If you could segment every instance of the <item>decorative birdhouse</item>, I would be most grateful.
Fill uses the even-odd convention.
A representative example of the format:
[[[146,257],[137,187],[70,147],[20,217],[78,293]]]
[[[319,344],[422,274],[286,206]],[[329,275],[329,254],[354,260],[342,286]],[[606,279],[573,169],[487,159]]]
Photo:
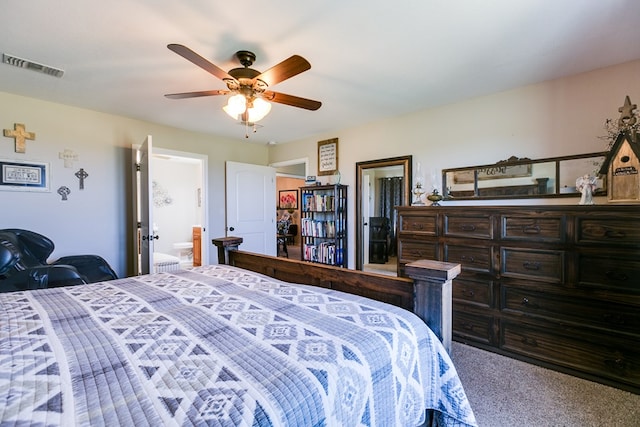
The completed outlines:
[[[618,110],[622,113],[618,123],[620,131],[604,161],[599,173],[607,176],[608,202],[629,203],[640,203],[640,136],[636,129],[636,117],[633,111],[637,106],[631,103],[627,95],[624,106]]]

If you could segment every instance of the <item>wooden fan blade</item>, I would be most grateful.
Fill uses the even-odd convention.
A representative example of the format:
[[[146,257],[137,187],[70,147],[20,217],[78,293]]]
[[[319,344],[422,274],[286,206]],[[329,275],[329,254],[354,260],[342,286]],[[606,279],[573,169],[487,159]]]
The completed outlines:
[[[201,91],[181,93],[167,94],[164,96],[171,99],[178,99],[191,98],[208,96],[223,95],[230,93],[230,91],[226,90],[210,90],[208,91]]]
[[[298,55],[294,55],[289,58],[276,65],[264,72],[254,78],[253,81],[260,80],[268,85],[266,86],[272,86],[303,72],[310,69],[311,67],[310,63],[305,59]]]
[[[273,102],[284,104],[313,111],[317,110],[321,107],[322,103],[318,101],[308,99],[282,93],[270,91],[267,91],[263,93],[262,97],[266,100]]]
[[[180,44],[170,44],[166,46],[174,52],[222,80],[227,79],[236,80],[226,72],[190,49]]]

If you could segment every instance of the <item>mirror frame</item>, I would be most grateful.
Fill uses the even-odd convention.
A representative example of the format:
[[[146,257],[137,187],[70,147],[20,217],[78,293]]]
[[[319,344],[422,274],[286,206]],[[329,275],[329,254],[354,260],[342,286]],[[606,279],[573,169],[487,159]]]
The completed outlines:
[[[403,175],[403,191],[404,205],[410,205],[411,199],[412,155],[358,162],[356,164],[356,207],[355,211],[356,227],[355,256],[355,270],[363,270],[364,249],[362,248],[363,242],[363,233],[364,223],[362,215],[362,197],[363,191],[362,184],[362,175],[365,170],[393,166],[403,166],[404,170]]]
[[[606,158],[608,151],[549,158],[537,159],[533,160],[528,158],[518,159],[514,157],[504,161],[497,162],[493,164],[464,167],[443,169],[442,172],[442,187],[444,196],[444,200],[480,200],[503,199],[549,198],[564,197],[576,197],[576,192],[565,193],[560,191],[560,178],[561,174],[560,167],[561,162],[571,160],[601,157]],[[478,195],[480,188],[477,170],[482,169],[510,166],[532,165],[539,163],[555,163],[555,187],[553,193],[541,194],[525,194],[503,195],[496,195],[482,196]],[[447,183],[447,174],[454,172],[464,172],[474,171],[473,176],[473,188],[474,195],[470,196],[462,196],[452,197]],[[598,188],[596,196],[603,196],[607,194],[607,186],[605,180],[603,188]],[[494,188],[508,188],[508,186]]]

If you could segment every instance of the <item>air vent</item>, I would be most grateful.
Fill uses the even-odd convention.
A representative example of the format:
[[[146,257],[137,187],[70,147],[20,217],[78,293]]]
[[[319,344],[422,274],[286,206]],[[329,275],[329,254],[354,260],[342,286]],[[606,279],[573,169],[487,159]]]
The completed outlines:
[[[3,56],[3,62],[6,64],[21,68],[27,69],[60,78],[64,75],[64,70],[59,69],[55,68],[11,55],[5,53]]]

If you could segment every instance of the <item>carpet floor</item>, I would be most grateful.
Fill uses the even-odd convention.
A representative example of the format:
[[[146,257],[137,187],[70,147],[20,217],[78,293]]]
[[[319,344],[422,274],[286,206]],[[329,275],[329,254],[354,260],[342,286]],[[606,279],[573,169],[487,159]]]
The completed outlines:
[[[453,342],[451,355],[476,418],[480,427],[513,427],[518,426],[553,427],[558,426],[575,427],[636,427],[640,426],[640,395],[635,394],[561,373],[479,349],[457,342]]]

